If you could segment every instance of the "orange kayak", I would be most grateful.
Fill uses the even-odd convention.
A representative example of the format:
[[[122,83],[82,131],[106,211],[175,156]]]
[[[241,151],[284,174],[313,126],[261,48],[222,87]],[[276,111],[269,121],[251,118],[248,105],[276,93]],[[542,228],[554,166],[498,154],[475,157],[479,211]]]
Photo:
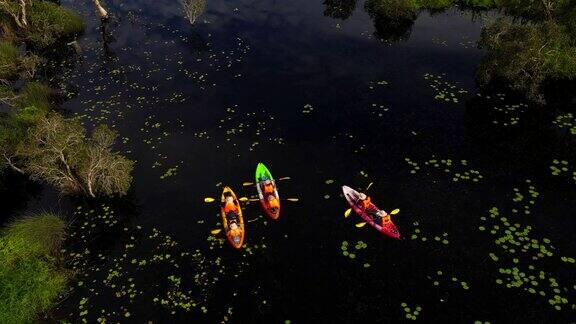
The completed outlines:
[[[238,199],[230,187],[224,187],[221,197],[221,212],[222,222],[227,239],[232,246],[237,249],[241,248],[244,242],[245,230],[244,221],[241,208]]]

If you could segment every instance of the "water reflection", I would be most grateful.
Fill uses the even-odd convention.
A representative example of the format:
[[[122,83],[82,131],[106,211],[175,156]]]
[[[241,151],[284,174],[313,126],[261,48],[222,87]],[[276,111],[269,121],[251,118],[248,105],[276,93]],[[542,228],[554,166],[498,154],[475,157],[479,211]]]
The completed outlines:
[[[183,0],[182,3],[182,8],[185,16],[191,24],[194,24],[199,17],[204,11],[206,7],[206,1],[204,0]]]
[[[117,57],[117,56],[113,50],[111,49],[110,45],[116,41],[116,39],[113,35],[111,31],[109,29],[109,21],[107,20],[103,20],[100,26],[100,31],[102,40],[102,44],[105,58],[109,59],[113,59]]]
[[[375,29],[375,36],[381,39],[394,42],[401,41],[407,41],[410,37],[411,31],[417,16],[415,9],[405,5],[405,3],[401,1],[387,1],[383,4],[379,2],[371,1],[367,1],[364,6],[367,13],[369,14],[373,21]]]
[[[355,9],[357,0],[325,0],[324,3],[325,7],[324,14],[325,16],[337,19],[345,20],[349,18],[352,14]]]

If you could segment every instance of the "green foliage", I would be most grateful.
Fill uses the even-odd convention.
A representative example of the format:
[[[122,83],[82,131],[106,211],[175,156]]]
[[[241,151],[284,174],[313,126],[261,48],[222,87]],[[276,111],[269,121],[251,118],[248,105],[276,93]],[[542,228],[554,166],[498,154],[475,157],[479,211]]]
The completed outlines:
[[[11,43],[4,41],[0,41],[0,79],[11,79],[15,77],[19,71],[18,62],[19,55],[18,51]]]
[[[79,34],[83,31],[84,27],[83,21],[79,15],[70,9],[64,8],[50,1],[36,1],[29,8],[28,18],[30,26],[25,31],[25,37],[30,43],[36,47],[41,48],[53,45],[58,40],[62,38],[69,37]]]
[[[518,90],[526,94],[528,98],[540,102],[544,101],[541,91],[541,85],[546,79],[561,78],[576,78],[576,48],[562,26],[553,21],[548,21],[541,23],[518,23],[506,18],[501,18],[483,30],[479,45],[488,51],[477,72],[477,77],[480,84],[485,85],[494,80],[501,80],[507,82],[513,89]]]
[[[367,0],[365,3],[365,9],[371,16],[375,16],[392,20],[413,19],[415,15],[418,8],[416,2],[413,0]]]
[[[488,9],[495,8],[496,6],[495,0],[459,0],[458,2],[460,6],[464,8],[481,9]]]
[[[23,159],[21,150],[27,137],[27,128],[36,125],[40,120],[46,116],[53,107],[50,101],[52,90],[47,86],[37,82],[28,82],[17,96],[15,95],[10,88],[6,86],[0,87],[0,91],[5,99],[13,106],[11,111],[8,115],[0,116],[0,169],[10,166],[15,170],[22,173],[23,172],[20,165]]]
[[[0,295],[0,317],[4,323],[32,323],[39,313],[49,310],[55,303],[59,295],[65,290],[69,277],[69,273],[58,266],[57,256],[64,239],[66,226],[63,220],[54,214],[44,213],[36,216],[20,219],[10,224],[0,237]]]
[[[118,135],[106,125],[98,125],[94,130],[85,148],[86,155],[83,162],[79,166],[80,174],[88,189],[89,195],[94,195],[99,192],[102,194],[110,196],[115,194],[124,195],[128,192],[132,179],[130,175],[133,168],[134,163],[117,152],[112,152],[111,149]]]
[[[26,160],[26,170],[32,179],[41,180],[53,185],[65,193],[75,194],[84,193],[92,197],[99,195],[122,195],[126,194],[130,186],[132,178],[130,174],[133,168],[133,162],[125,158],[121,154],[112,151],[111,147],[118,135],[106,126],[100,126],[95,129],[91,137],[87,139],[84,127],[75,119],[66,119],[57,114],[52,114],[40,122],[30,133],[29,139],[22,151]]]
[[[453,4],[453,0],[417,0],[417,3],[416,1],[418,7],[424,9],[439,10],[443,10],[448,8],[452,6]]]
[[[14,117],[21,122],[30,125],[34,125],[42,118],[46,116],[51,109],[53,109],[53,105],[51,101],[51,97],[53,93],[52,89],[46,85],[38,82],[29,82],[24,87],[14,101]]]
[[[2,116],[0,119],[0,144],[1,150],[20,142],[25,136],[26,131],[25,127],[14,119],[7,116]]]
[[[504,9],[504,11],[510,14],[537,21],[542,20],[556,18],[566,12],[570,8],[575,5],[571,2],[574,0],[495,0],[498,7]]]
[[[61,245],[65,238],[66,231],[66,223],[58,216],[51,213],[43,213],[39,215],[18,219],[9,224],[5,230],[2,243],[2,251],[9,253],[2,258],[2,262],[10,264],[14,263],[21,259],[44,258],[52,259],[58,255]]]

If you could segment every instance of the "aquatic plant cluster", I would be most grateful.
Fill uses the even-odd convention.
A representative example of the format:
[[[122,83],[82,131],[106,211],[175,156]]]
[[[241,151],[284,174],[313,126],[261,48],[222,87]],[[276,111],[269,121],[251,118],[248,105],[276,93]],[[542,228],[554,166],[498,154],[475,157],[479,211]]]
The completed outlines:
[[[554,159],[551,166],[550,167],[551,174],[554,176],[560,176],[565,174],[569,178],[571,174],[571,178],[576,185],[576,169],[571,169],[571,167],[568,161],[566,160],[562,160]]]
[[[215,73],[225,72],[237,80],[245,77],[236,70],[253,48],[240,36],[225,50],[208,47],[198,56],[182,51],[174,51],[176,40],[188,44],[193,36],[182,34],[167,43],[162,38],[148,37],[143,41],[148,48],[160,47],[158,53],[136,50],[135,45],[113,48],[124,53],[138,52],[145,64],[118,64],[108,43],[87,42],[82,50],[101,54],[112,62],[110,70],[103,73],[99,62],[77,67],[74,59],[61,66],[56,62],[48,62],[43,68],[61,72],[48,79],[67,99],[74,99],[81,93],[105,99],[80,98],[81,110],[73,120],[54,113],[57,107],[53,88],[34,79],[40,58],[36,49],[57,46],[59,42],[72,40],[83,28],[80,18],[72,12],[48,1],[22,1],[30,11],[22,16],[19,7],[0,2],[0,10],[13,19],[1,26],[12,39],[0,41],[0,80],[0,95],[11,111],[0,119],[1,166],[50,184],[61,193],[81,193],[90,197],[126,195],[131,185],[133,162],[123,156],[141,144],[152,157],[147,165],[156,171],[155,180],[173,180],[187,171],[184,161],[168,155],[174,150],[168,144],[184,132],[185,122],[178,118],[165,120],[150,112],[158,106],[169,106],[195,101],[197,95],[217,87]],[[225,239],[211,234],[194,248],[186,247],[170,234],[138,222],[108,203],[88,201],[76,207],[69,230],[58,216],[46,214],[13,222],[0,235],[0,286],[9,288],[9,296],[0,298],[0,316],[10,322],[32,322],[53,308],[71,322],[131,321],[141,309],[153,309],[171,317],[183,314],[203,315],[214,312],[223,315],[222,322],[231,320],[235,312],[233,299],[239,294],[238,288],[222,289],[225,276],[243,279],[254,259],[265,256],[271,242],[256,231],[235,260],[224,257]],[[575,310],[574,291],[546,260],[554,260],[566,267],[574,267],[574,257],[560,252],[549,238],[539,236],[530,225],[540,193],[529,179],[520,188],[514,188],[505,208],[493,206],[480,220],[477,231],[488,237],[490,267],[495,284],[546,300],[552,309],[559,311]],[[533,23],[499,21],[485,29],[482,44],[490,53],[478,72],[479,83],[487,84],[497,79],[508,80],[514,89],[525,92],[531,100],[541,101],[541,85],[546,80],[573,76],[573,42],[565,38],[569,23],[559,10],[543,9],[535,14],[526,9],[513,14],[523,17],[547,15],[551,21]],[[214,125],[193,131],[194,139],[214,149],[227,151],[235,158],[260,152],[263,144],[284,145],[286,139],[272,130],[281,124],[274,113],[261,108],[246,108],[227,103]],[[374,17],[378,36],[404,40],[419,10],[438,10],[455,4],[468,7],[518,9],[513,3],[486,1],[367,0],[364,7]],[[420,161],[405,158],[410,174],[433,177],[459,188],[468,185],[480,186],[486,183],[484,173],[470,167],[468,160],[454,157],[442,159],[434,156]],[[554,55],[543,57],[529,49],[517,51],[520,62],[533,53],[539,64],[529,69],[532,79],[518,78],[519,71],[505,56],[517,48],[513,38],[528,37],[529,45],[540,44],[548,36]],[[453,232],[428,230],[426,220],[412,220],[413,232],[406,231],[415,247],[427,242],[437,249],[454,248],[459,238]],[[424,77],[439,103],[457,104],[467,99],[468,92],[443,74],[426,73]],[[361,264],[365,271],[375,271],[373,252],[363,240],[341,241],[340,253],[353,268]],[[495,124],[505,126],[517,125],[528,104],[494,104]],[[427,277],[433,286],[467,291],[471,288],[458,272],[438,270]],[[571,177],[576,184],[576,171],[567,160],[554,159],[550,168],[552,176]],[[334,7],[326,14],[344,20],[355,9],[355,2],[325,1]],[[182,76],[197,85],[198,94],[185,93],[181,88],[168,89],[163,83]],[[118,134],[114,128],[132,121],[140,131],[122,136],[123,154],[113,150]],[[183,1],[186,17],[193,24],[205,8],[205,1]],[[303,101],[294,108],[312,121],[325,107]],[[400,302],[405,319],[416,320],[423,313],[421,304]],[[575,135],[573,114],[558,115],[553,124]],[[178,34],[178,30],[163,24],[145,23],[145,31]],[[387,104],[370,102],[369,113],[381,117],[390,110]],[[223,291],[230,300],[212,310],[214,291]],[[74,309],[56,303],[71,282],[67,303],[74,303]],[[343,138],[353,141],[362,138],[352,130],[337,133]],[[368,82],[369,91],[390,85],[386,80]],[[208,225],[222,227],[221,223],[210,224],[199,218],[194,224],[204,233]],[[246,221],[267,227],[268,221],[261,215]],[[336,195],[323,191],[318,198],[324,203]],[[361,179],[368,179],[372,168],[354,174]],[[136,111],[146,112],[144,120],[131,118]],[[502,72],[498,66],[502,61],[511,70]],[[355,147],[356,153],[367,149],[364,143]],[[339,180],[327,179],[323,184],[332,185]],[[493,100],[504,100],[504,94],[496,94]],[[137,78],[146,78],[148,86],[138,82]],[[263,299],[257,304],[270,305],[269,300]],[[439,45],[447,45],[443,40],[432,40]],[[22,80],[26,81],[21,88],[14,85]]]
[[[424,166],[429,170],[440,170],[447,174],[452,174],[452,182],[472,182],[476,183],[481,181],[484,177],[478,170],[472,169],[468,169],[468,160],[453,161],[452,159],[440,159],[433,157],[433,158],[424,162]],[[411,167],[410,174],[417,174],[421,169],[420,164],[414,161],[409,158],[405,158],[406,163]]]
[[[447,75],[437,75],[429,73],[424,74],[424,79],[428,81],[430,86],[435,92],[434,99],[445,102],[458,103],[464,95],[465,95],[469,92],[462,88],[460,88],[455,84],[449,81],[443,80]]]
[[[353,250],[351,246],[349,251],[349,243],[348,241],[344,241],[342,242],[341,247],[342,255],[352,260],[356,259],[357,255],[358,252],[362,250],[367,248],[369,246],[364,242],[360,240],[358,241],[357,241],[353,248]],[[368,262],[364,262],[363,265],[364,268],[368,268],[372,265]]]
[[[467,282],[465,281],[460,281],[459,277],[454,276],[450,277],[443,272],[442,270],[439,270],[432,276],[429,277],[434,280],[432,284],[436,287],[440,287],[442,283],[442,280],[453,283],[451,284],[453,285],[455,284],[464,290],[468,290],[470,289]]]
[[[414,221],[416,222],[413,222],[414,228],[413,232],[410,236],[411,241],[412,240],[416,240],[420,239],[421,242],[425,242],[429,241],[428,238],[422,231],[419,227],[420,223],[418,221]],[[445,245],[447,245],[451,242],[448,240],[448,233],[444,232],[440,237],[440,235],[436,235],[433,237],[433,242],[437,242],[441,243]],[[430,240],[431,243],[432,241],[432,240]]]
[[[520,119],[519,115],[529,106],[526,104],[507,104],[502,107],[495,106],[493,110],[503,116],[499,119],[492,120],[494,124],[500,124],[505,127],[516,125],[519,123]]]
[[[243,256],[241,262],[230,262],[208,251],[225,248],[225,240],[211,235],[207,236],[206,247],[200,247],[192,251],[185,249],[171,236],[155,228],[147,229],[139,225],[126,223],[126,217],[118,214],[110,205],[103,204],[95,206],[78,206],[74,216],[76,220],[69,232],[69,245],[60,252],[67,257],[70,268],[77,274],[75,278],[74,296],[78,304],[78,312],[67,314],[68,320],[76,319],[83,322],[98,322],[121,321],[134,313],[133,306],[142,304],[159,307],[172,315],[183,312],[207,313],[211,293],[220,282],[222,277],[232,273],[238,278],[249,266],[251,257],[255,257],[267,247],[262,237],[259,244],[249,245],[241,252]],[[103,245],[93,239],[112,235],[123,238],[121,250],[111,253],[112,246]],[[228,307],[225,311],[228,316],[232,315],[233,309]],[[154,274],[154,282],[149,282],[149,274]],[[106,301],[105,305],[99,302],[103,297]]]
[[[535,205],[535,200],[540,195],[530,180],[526,180],[529,192],[529,201],[515,188],[512,200],[513,206],[510,210],[510,219],[502,215],[502,211],[498,207],[493,207],[488,211],[489,217],[481,216],[482,225],[478,229],[482,232],[489,232],[494,238],[495,247],[500,252],[490,252],[489,257],[496,264],[498,276],[495,280],[496,284],[505,286],[506,288],[519,289],[529,294],[538,295],[547,300],[549,305],[559,311],[564,307],[574,307],[574,301],[569,300],[569,287],[562,287],[555,275],[557,269],[550,269],[542,259],[558,257],[558,252],[548,237],[540,238],[532,233],[532,225],[522,225],[517,217],[520,209],[524,209],[524,215],[529,215],[531,207]],[[561,257],[562,262],[570,257]]]
[[[422,307],[417,305],[415,306],[413,310],[410,308],[406,302],[402,302],[400,305],[405,313],[405,315],[406,319],[415,320],[417,319],[420,314],[421,310],[422,312]]]
[[[477,70],[477,80],[481,86],[487,86],[493,82],[504,81],[513,89],[524,93],[529,99],[541,103],[545,102],[542,86],[546,80],[572,79],[576,74],[576,55],[575,30],[572,23],[576,8],[568,1],[548,2],[476,0],[444,0],[440,1],[418,0],[369,0],[365,2],[365,10],[373,17],[377,35],[384,39],[393,41],[407,39],[418,12],[424,10],[435,12],[445,10],[453,6],[475,10],[483,10],[497,8],[512,16],[523,18],[516,20],[505,16],[489,24],[483,30],[479,45],[488,52]],[[451,92],[441,91],[434,97],[439,100],[450,101],[458,100]],[[438,78],[432,75],[427,76],[440,86]]]
[[[560,129],[567,129],[571,135],[576,135],[576,117],[574,117],[573,113],[564,113],[566,114],[561,114],[557,116],[553,122],[554,125]]]

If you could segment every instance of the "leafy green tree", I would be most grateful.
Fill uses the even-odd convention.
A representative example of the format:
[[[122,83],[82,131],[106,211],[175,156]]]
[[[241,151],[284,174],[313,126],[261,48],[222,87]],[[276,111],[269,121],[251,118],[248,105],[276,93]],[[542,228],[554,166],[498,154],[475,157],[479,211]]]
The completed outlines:
[[[113,152],[111,148],[117,135],[106,126],[100,126],[94,130],[91,137],[87,139],[85,130],[78,120],[72,119],[66,119],[55,113],[43,119],[30,133],[28,141],[20,152],[26,158],[25,169],[32,179],[44,181],[55,186],[63,192],[73,194],[84,193],[92,197],[99,195],[123,195],[127,193],[132,180],[131,172],[133,168],[133,162],[127,159],[117,152]]]
[[[565,28],[554,21],[547,21],[540,23],[523,23],[515,22],[507,18],[501,18],[489,26],[483,29],[479,45],[488,52],[477,70],[477,78],[481,86],[496,80],[505,81],[513,89],[523,92],[532,100],[543,103],[544,99],[541,89],[542,84],[546,80],[560,79],[565,78],[572,79],[576,77],[576,47],[572,38],[566,33]]]
[[[130,175],[133,168],[133,162],[127,159],[117,152],[112,152],[111,148],[117,138],[117,134],[105,125],[100,125],[92,132],[92,136],[85,145],[83,159],[79,166],[78,172],[87,189],[89,195],[93,197],[98,193],[109,195],[118,194],[122,195],[126,194],[130,186],[132,179]]]

